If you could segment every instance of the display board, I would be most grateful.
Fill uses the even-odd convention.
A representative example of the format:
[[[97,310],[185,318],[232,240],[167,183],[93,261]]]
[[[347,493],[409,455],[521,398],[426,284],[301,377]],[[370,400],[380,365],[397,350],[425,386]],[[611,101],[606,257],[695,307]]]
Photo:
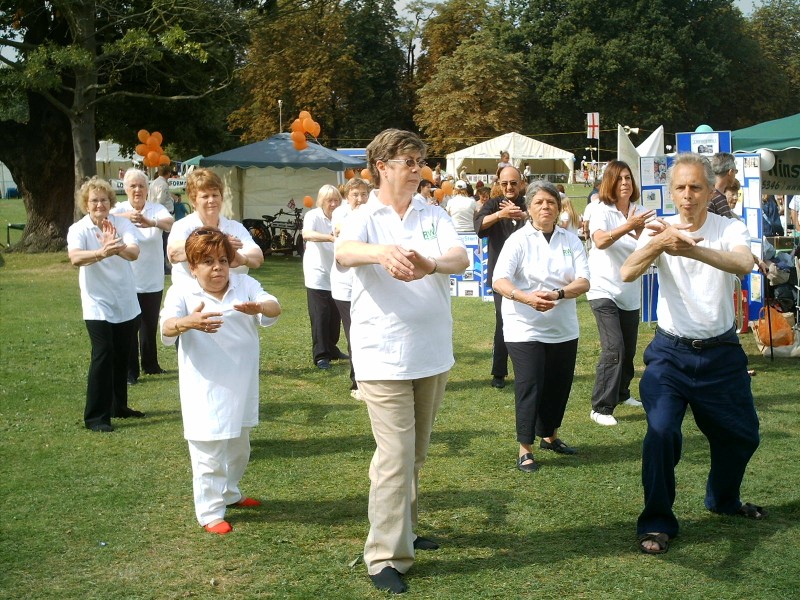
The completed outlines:
[[[450,286],[451,296],[463,297],[488,298],[492,297],[491,283],[488,279],[487,259],[488,255],[488,242],[486,238],[481,238],[475,234],[459,234],[460,239],[465,245],[470,258],[470,264],[462,275],[450,275]]]

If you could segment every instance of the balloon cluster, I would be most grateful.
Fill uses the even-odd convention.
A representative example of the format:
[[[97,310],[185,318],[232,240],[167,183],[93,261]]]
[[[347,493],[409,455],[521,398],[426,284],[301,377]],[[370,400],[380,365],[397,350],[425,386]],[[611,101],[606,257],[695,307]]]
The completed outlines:
[[[442,183],[440,188],[434,190],[433,193],[434,197],[440,202],[443,200],[446,195],[449,196],[453,194],[454,188],[452,181],[447,180]]]
[[[306,137],[306,134],[310,134],[315,140],[319,136],[321,129],[320,124],[313,120],[310,113],[304,110],[299,113],[299,117],[292,122],[291,127],[291,136],[293,143],[295,149],[299,151],[306,149],[308,145]]]
[[[136,153],[143,157],[143,164],[147,167],[157,167],[160,165],[168,165],[171,161],[169,156],[164,153],[161,145],[163,142],[163,137],[161,133],[156,131],[151,133],[143,129],[138,131],[137,137],[141,143],[136,146]]]

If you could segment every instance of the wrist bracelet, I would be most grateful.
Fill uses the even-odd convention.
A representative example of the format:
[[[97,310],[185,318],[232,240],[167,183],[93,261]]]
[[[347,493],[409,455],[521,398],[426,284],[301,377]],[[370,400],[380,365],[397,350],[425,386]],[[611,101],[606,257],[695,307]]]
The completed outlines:
[[[438,269],[438,263],[435,258],[429,256],[428,259],[434,262],[434,266],[433,270],[428,274],[431,275],[436,273]]]
[[[560,300],[565,298],[565,291],[562,289],[559,289],[555,290],[557,293],[557,300]]]
[[[516,300],[515,297],[515,292],[518,290],[514,289],[513,288],[509,295],[509,298],[512,300]]]

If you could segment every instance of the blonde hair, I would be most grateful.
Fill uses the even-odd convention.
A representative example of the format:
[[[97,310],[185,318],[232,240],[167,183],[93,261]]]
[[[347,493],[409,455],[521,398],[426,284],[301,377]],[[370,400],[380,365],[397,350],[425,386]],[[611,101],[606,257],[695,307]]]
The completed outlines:
[[[336,197],[341,203],[342,196],[339,190],[336,186],[327,184],[329,185],[323,185],[319,190],[316,202],[316,206],[321,209],[326,199],[332,196]]]
[[[105,192],[110,202],[110,207],[114,207],[116,203],[116,196],[114,190],[106,180],[93,176],[82,184],[80,188],[76,193],[75,200],[77,205],[84,214],[88,214],[88,204],[89,194],[93,191],[101,191]]]
[[[203,190],[215,189],[219,190],[220,194],[224,197],[224,184],[221,178],[214,172],[206,168],[199,168],[192,171],[186,178],[186,192],[193,206],[198,191]]]
[[[573,205],[569,197],[564,197],[561,202],[561,212],[567,212],[569,216],[568,217],[568,222],[567,227],[571,226],[577,228],[580,224],[580,216]],[[561,220],[559,217],[559,221]]]

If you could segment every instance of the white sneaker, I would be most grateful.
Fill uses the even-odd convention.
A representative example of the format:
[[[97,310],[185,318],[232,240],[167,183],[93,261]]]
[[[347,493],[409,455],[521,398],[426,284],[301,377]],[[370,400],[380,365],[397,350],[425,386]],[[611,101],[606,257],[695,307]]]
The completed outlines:
[[[631,396],[627,400],[623,402],[624,405],[634,407],[640,408],[643,406],[641,402],[635,398]]]
[[[350,393],[351,397],[356,400],[362,400],[360,390],[356,389],[355,390],[351,390]]]
[[[595,422],[600,425],[607,426],[614,426],[619,424],[613,415],[607,415],[598,413],[593,410],[590,413],[590,418]]]

